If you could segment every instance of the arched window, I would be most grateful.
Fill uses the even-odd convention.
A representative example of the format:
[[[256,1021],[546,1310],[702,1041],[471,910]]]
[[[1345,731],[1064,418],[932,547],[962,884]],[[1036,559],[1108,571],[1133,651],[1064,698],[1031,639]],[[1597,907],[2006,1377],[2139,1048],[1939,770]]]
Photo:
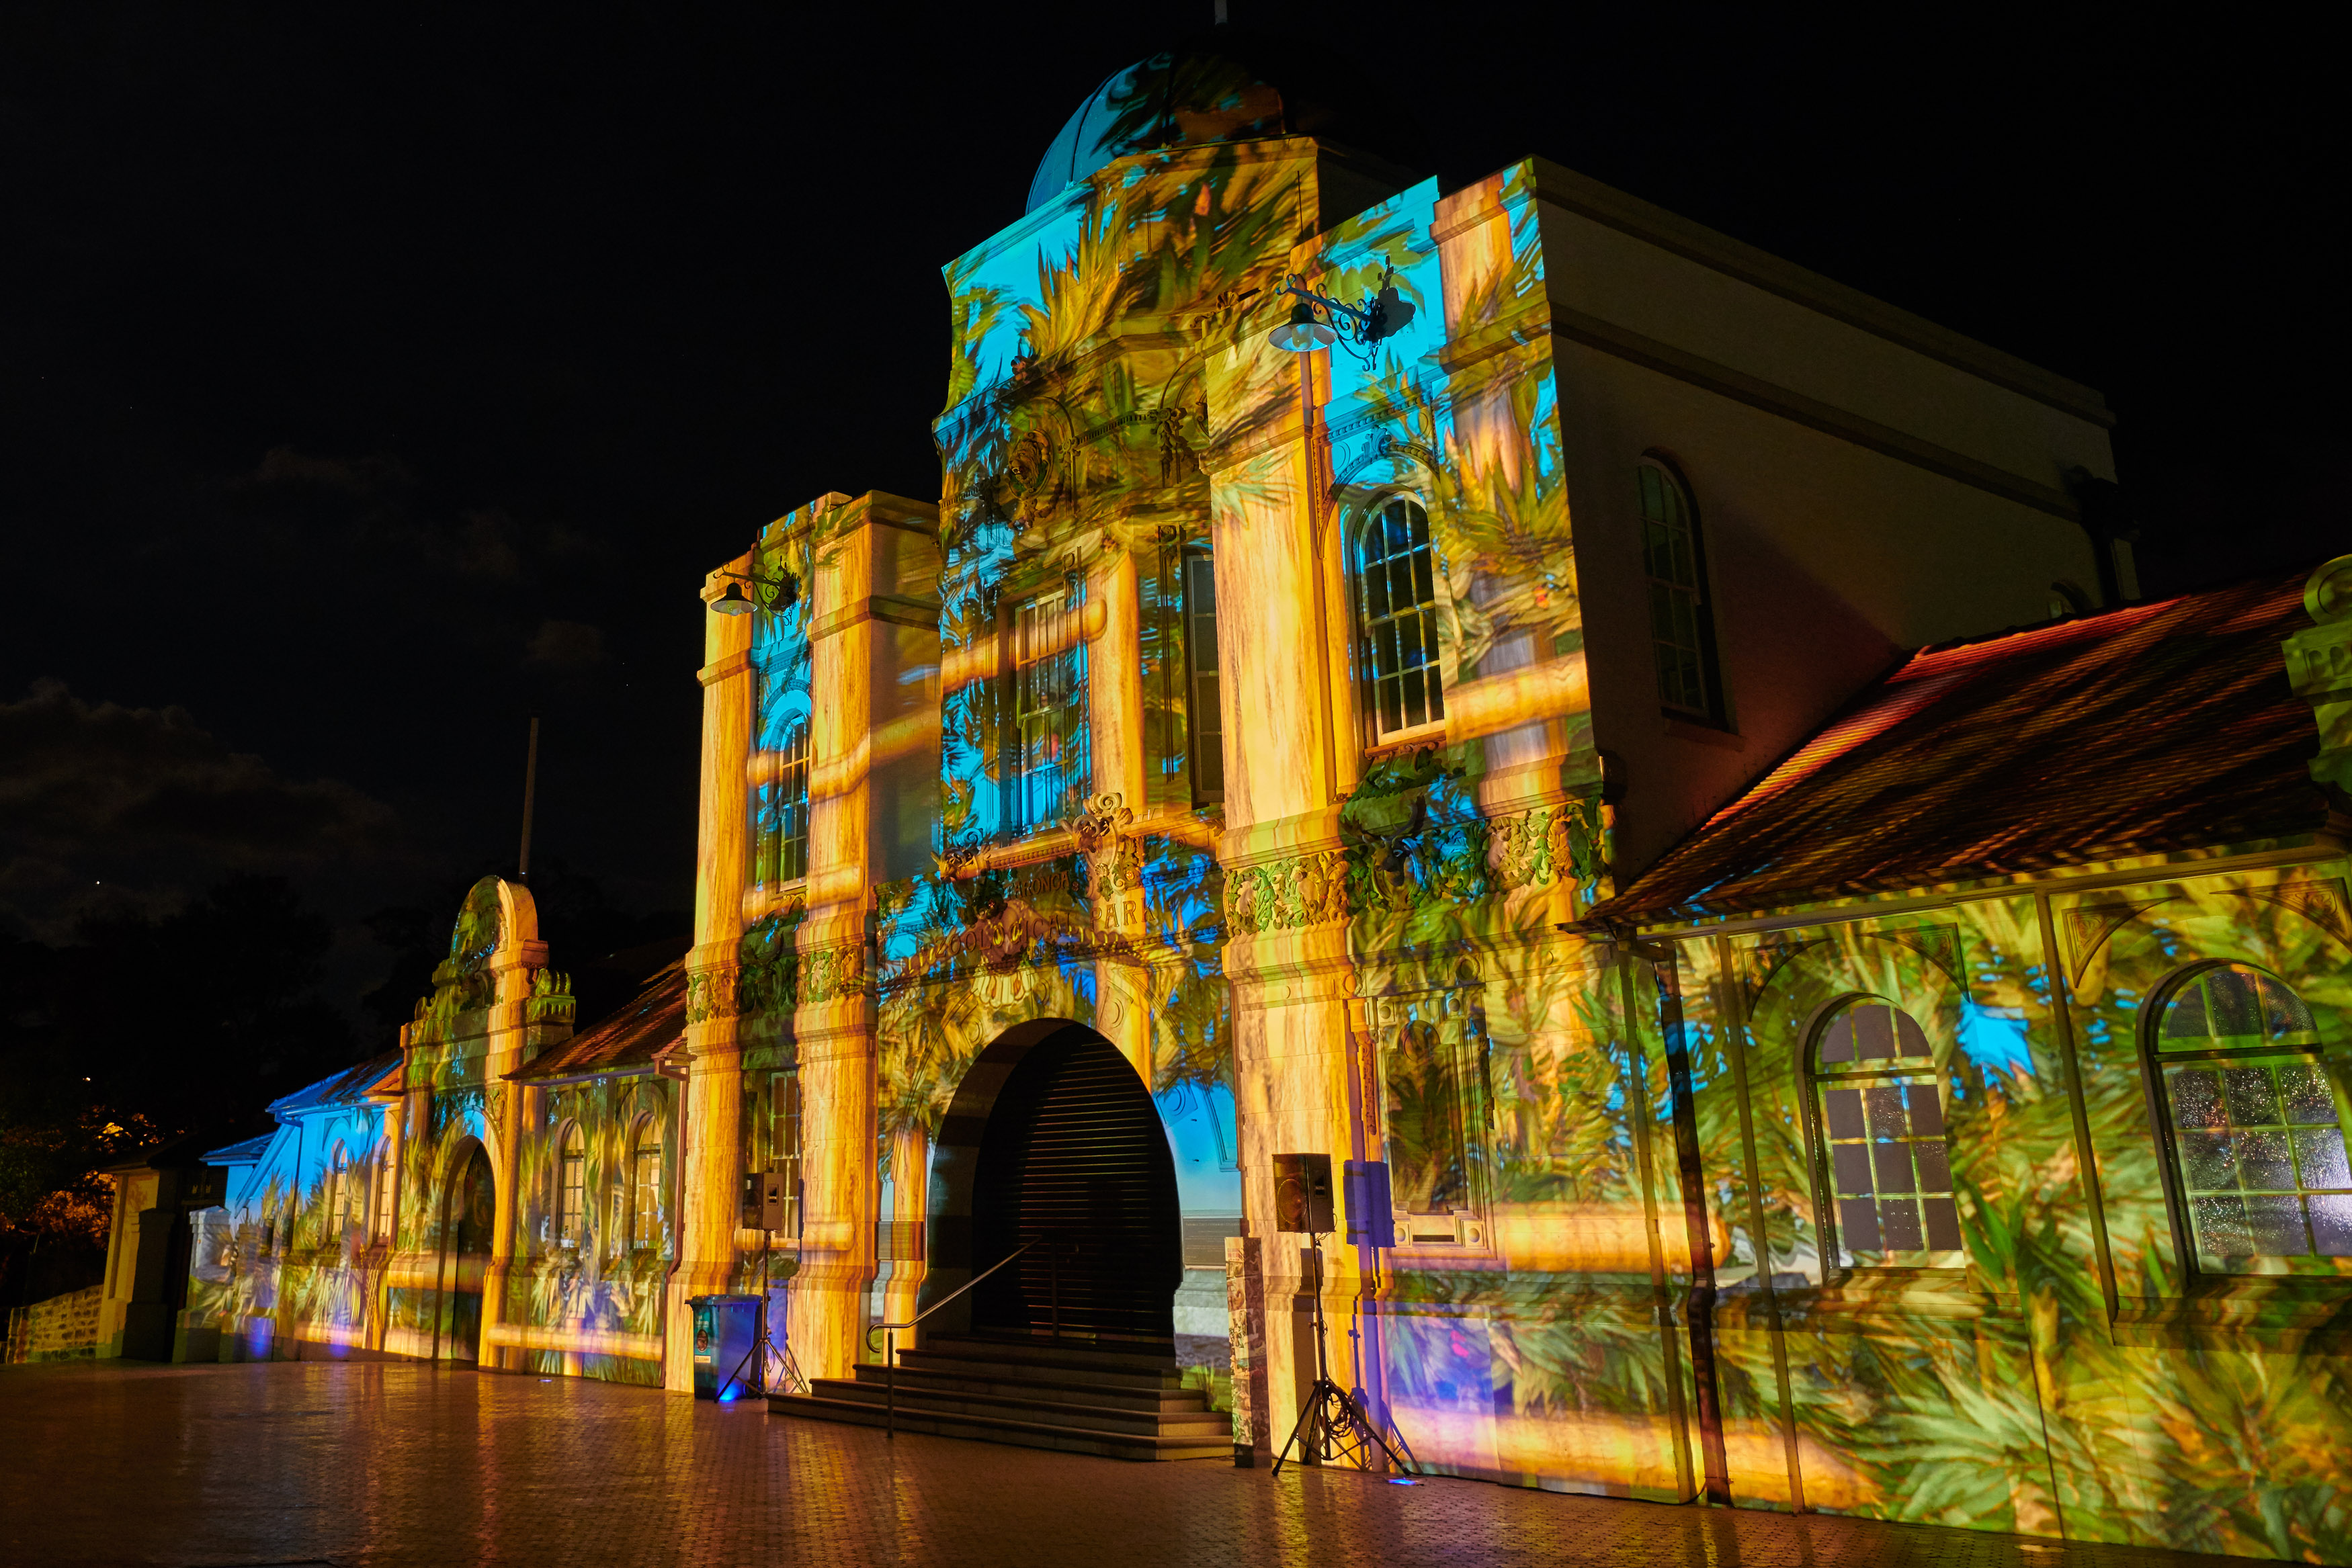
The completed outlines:
[[[662,1132],[659,1121],[650,1116],[641,1119],[635,1131],[629,1165],[627,1243],[630,1249],[658,1249],[662,1241]]]
[[[754,791],[753,818],[754,882],[762,885],[782,886],[804,881],[808,874],[809,779],[810,763],[809,729],[804,722],[789,732],[781,748],[767,758],[769,771]]]
[[[2347,1169],[2346,1094],[2321,1058],[2317,1023],[2305,1003],[2281,979],[2249,966],[2221,965],[2193,970],[2165,995],[2155,1030],[2171,1152],[2200,1270],[2220,1272],[2278,1272],[2280,1260],[2352,1259],[2352,1169]]]
[[[1359,530],[1357,569],[1359,608],[1365,642],[1365,661],[1375,736],[1381,739],[1444,720],[1444,713],[1440,671],[1434,561],[1427,514],[1412,498],[1394,497],[1380,506]]]
[[[560,1145],[559,1176],[554,1228],[559,1245],[576,1248],[585,1245],[587,1226],[586,1164],[584,1140],[581,1127],[575,1123],[567,1124]]]
[[[1710,723],[1722,723],[1724,710],[1704,557],[1696,517],[1680,478],[1659,461],[1644,460],[1636,470],[1645,572],[1648,578],[1654,658],[1662,705],[1672,713]]]
[[[1188,685],[1185,707],[1190,727],[1188,752],[1195,806],[1222,802],[1223,799],[1222,722],[1218,680],[1218,634],[1213,559],[1204,551],[1193,550],[1182,556],[1181,612]]]
[[[1083,635],[1084,580],[1075,578],[1066,585],[1013,605],[1009,626],[1012,657],[1008,684],[1003,775],[1007,788],[1009,822],[1017,833],[1054,825],[1079,805],[1090,789],[1087,649]]]
[[[397,1166],[395,1150],[391,1141],[387,1139],[380,1144],[376,1158],[374,1179],[375,1194],[371,1207],[375,1236],[382,1239],[394,1239],[395,1233]]]
[[[1843,1003],[1831,1016],[1814,1044],[1813,1067],[1826,1179],[1832,1197],[1837,1256],[1848,1267],[1959,1267],[1964,1260],[1946,1139],[1940,1087],[1930,1046],[1916,1019],[1880,998],[1862,997]]]
[[[333,1153],[329,1181],[329,1224],[326,1245],[339,1249],[347,1243],[353,1220],[352,1207],[352,1186],[346,1154],[339,1144]]]

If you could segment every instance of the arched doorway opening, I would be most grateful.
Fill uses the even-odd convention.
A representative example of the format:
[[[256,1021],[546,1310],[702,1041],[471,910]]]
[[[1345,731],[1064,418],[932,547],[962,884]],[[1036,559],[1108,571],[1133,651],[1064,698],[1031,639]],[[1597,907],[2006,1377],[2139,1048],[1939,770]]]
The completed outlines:
[[[478,1364],[484,1282],[491,1259],[496,1207],[495,1182],[488,1155],[479,1142],[469,1137],[451,1163],[451,1176],[443,1192],[439,1273],[441,1301],[436,1315],[436,1358]]]
[[[1130,1063],[1099,1033],[1065,1020],[1045,1020],[1007,1032],[973,1065],[944,1123],[933,1167],[933,1270],[922,1294],[931,1301],[1030,1242],[1029,1251],[925,1325],[943,1332],[1039,1338],[1173,1354],[1173,1297],[1183,1278],[1181,1213],[1173,1159],[1158,1108]]]

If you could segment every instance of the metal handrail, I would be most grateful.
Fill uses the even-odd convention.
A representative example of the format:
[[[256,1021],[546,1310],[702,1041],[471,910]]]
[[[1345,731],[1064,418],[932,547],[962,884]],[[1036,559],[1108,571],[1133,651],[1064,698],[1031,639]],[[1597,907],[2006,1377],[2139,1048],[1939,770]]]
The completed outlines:
[[[903,1322],[879,1324],[869,1327],[865,1335],[868,1349],[872,1349],[872,1333],[885,1332],[886,1440],[895,1440],[895,1334],[898,1330],[913,1328],[926,1318],[1012,1262],[1039,1242],[1030,1241],[1022,1244],[1002,1260]]]

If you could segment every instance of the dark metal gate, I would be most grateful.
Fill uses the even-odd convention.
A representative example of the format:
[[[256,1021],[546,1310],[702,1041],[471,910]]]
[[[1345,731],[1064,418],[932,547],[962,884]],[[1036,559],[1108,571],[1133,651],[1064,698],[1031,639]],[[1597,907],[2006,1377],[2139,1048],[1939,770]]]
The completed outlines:
[[[984,1270],[1024,1242],[1036,1242],[1019,1262],[974,1291],[973,1328],[981,1332],[1172,1346],[1172,1298],[1182,1279],[1181,1217],[1172,1159],[1159,1112],[1131,1065],[1102,1037],[1076,1027],[1034,1047],[1007,1077],[982,1135],[974,1182],[974,1267]]]

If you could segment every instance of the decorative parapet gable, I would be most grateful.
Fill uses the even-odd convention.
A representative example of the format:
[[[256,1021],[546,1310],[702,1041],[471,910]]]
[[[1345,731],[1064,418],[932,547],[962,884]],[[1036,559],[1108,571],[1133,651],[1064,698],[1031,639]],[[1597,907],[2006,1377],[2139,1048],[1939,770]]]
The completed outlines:
[[[499,999],[499,976],[520,969],[532,972],[525,994],[528,1022],[569,1022],[572,1002],[567,980],[545,975],[546,946],[538,939],[535,906],[527,889],[493,875],[481,878],[467,893],[453,926],[448,956],[433,972],[431,991],[418,1001],[403,1037],[406,1046],[424,1046],[447,1042],[455,1034],[488,1025],[459,1027],[462,1016],[484,1012]]]
[[[2352,554],[2331,559],[2313,573],[2306,585],[2304,602],[2315,625],[2287,639],[2282,645],[2294,691],[2312,706],[2320,731],[2321,749],[2310,765],[2311,777],[2330,790],[2337,806],[2352,809]]]

